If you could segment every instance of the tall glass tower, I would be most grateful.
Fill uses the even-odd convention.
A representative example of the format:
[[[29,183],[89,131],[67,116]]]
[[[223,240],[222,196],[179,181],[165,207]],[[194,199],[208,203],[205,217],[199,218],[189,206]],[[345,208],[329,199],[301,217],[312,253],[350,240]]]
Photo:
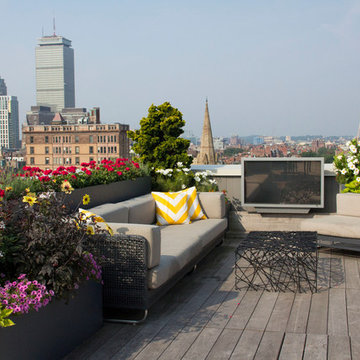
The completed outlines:
[[[71,41],[63,37],[55,35],[49,36],[44,36],[40,38],[36,50],[36,100],[38,106],[49,106],[53,112],[60,112],[64,108],[75,108],[75,102],[74,66],[74,52],[71,46]]]

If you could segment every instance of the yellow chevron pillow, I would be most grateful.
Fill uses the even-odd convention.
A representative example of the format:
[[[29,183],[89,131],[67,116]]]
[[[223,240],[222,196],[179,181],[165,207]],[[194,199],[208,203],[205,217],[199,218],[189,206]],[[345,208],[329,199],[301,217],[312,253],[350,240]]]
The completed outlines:
[[[196,220],[198,220],[207,219],[206,215],[203,212],[200,204],[198,198],[196,188],[195,186],[190,188],[183,190],[183,192],[186,192],[188,196],[188,209],[191,221]]]
[[[188,193],[180,191],[182,192],[152,192],[152,195],[155,201],[156,205],[156,211],[157,225],[184,224],[188,224],[191,222],[188,210]]]

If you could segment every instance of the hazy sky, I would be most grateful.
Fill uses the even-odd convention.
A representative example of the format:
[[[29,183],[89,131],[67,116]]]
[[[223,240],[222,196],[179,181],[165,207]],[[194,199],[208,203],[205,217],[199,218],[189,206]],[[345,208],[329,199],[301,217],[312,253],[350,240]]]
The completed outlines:
[[[182,112],[186,123],[186,129],[197,135],[201,134],[206,96],[209,100],[210,117],[214,136],[228,136],[232,134],[293,135],[315,134],[330,135],[356,135],[360,118],[360,2],[348,0],[233,0],[182,1],[93,0],[30,1],[0,0],[0,75],[7,83],[9,95],[19,96],[21,124],[25,119],[25,113],[36,103],[35,86],[35,48],[44,28],[45,35],[52,35],[52,17],[56,16],[56,33],[71,40],[75,53],[75,77],[76,107],[100,106],[102,122],[121,122],[136,128],[150,105],[168,101]]]

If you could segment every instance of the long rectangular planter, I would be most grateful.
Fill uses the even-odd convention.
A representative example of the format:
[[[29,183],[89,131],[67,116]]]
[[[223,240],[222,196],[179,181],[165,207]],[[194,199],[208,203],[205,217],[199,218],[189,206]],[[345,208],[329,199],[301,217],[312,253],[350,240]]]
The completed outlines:
[[[21,316],[13,316],[12,319],[17,325],[5,328],[0,328],[0,359],[13,360],[50,360],[61,359],[94,333],[101,327],[103,322],[102,309],[102,285],[91,281],[87,281],[79,288],[75,297],[69,300],[68,304],[60,300],[55,300],[37,312],[33,311]]]
[[[106,203],[114,203],[126,200],[149,193],[151,190],[151,177],[140,177],[133,180],[125,180],[109,184],[99,185],[76,189],[69,195],[65,199],[66,204],[74,211],[79,206],[86,209],[91,208]],[[85,194],[90,195],[90,202],[87,206],[82,204],[82,199]]]

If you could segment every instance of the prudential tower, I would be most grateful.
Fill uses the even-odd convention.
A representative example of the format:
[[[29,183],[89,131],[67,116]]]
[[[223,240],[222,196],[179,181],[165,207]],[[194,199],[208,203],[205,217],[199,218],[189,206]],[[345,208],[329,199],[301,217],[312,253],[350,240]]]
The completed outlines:
[[[75,108],[75,92],[74,69],[74,51],[71,45],[71,41],[61,36],[56,35],[55,33],[51,36],[44,36],[39,39],[36,49],[36,100],[38,106],[49,106],[53,112],[59,112],[66,108]]]

